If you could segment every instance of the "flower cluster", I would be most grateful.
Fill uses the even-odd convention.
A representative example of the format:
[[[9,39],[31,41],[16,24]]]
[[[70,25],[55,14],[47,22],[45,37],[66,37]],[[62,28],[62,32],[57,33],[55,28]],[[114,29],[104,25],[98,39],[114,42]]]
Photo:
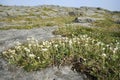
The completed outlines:
[[[81,57],[85,60],[84,65],[91,67],[95,66],[96,69],[96,66],[99,70],[106,69],[105,71],[106,71],[110,70],[106,67],[112,66],[116,67],[120,67],[119,60],[120,62],[120,45],[118,41],[115,43],[106,44],[98,40],[92,38],[87,35],[79,35],[78,37],[74,36],[73,38],[64,37],[57,39],[53,39],[48,41],[44,41],[40,42],[32,37],[27,38],[27,43],[22,44],[19,42],[17,42],[17,45],[13,48],[7,50],[2,53],[4,54],[2,54],[5,59],[9,61],[9,63],[13,63],[18,65],[29,71],[33,70],[37,70],[43,68],[44,68],[51,65],[60,65],[68,63],[72,64],[72,62],[71,62],[75,55],[79,56],[77,57]],[[96,75],[97,74],[95,70],[95,72],[93,71]],[[117,71],[116,73],[118,73]],[[97,64],[99,65],[96,65]]]

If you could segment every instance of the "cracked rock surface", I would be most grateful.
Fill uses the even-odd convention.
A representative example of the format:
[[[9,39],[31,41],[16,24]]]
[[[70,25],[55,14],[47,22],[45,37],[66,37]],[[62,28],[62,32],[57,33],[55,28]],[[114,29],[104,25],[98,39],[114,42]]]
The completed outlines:
[[[14,43],[18,41],[22,42],[26,40],[28,36],[29,37],[34,37],[36,39],[41,41],[42,40],[46,40],[51,38],[55,38],[56,36],[52,34],[52,30],[53,31],[58,27],[56,26],[52,27],[50,27],[36,28],[28,30],[19,30],[15,29],[5,30],[0,30],[0,52],[14,45]]]

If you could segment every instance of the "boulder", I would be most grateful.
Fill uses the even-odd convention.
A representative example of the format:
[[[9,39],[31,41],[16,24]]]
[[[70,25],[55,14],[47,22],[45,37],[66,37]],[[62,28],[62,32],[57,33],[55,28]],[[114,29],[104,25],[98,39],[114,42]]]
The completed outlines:
[[[79,23],[91,23],[95,21],[95,19],[94,18],[84,17],[78,17],[76,18],[75,18],[74,22]]]
[[[82,16],[86,15],[82,12],[76,11],[72,11],[67,13],[71,16]]]
[[[115,22],[116,24],[120,24],[120,20],[116,20]]]

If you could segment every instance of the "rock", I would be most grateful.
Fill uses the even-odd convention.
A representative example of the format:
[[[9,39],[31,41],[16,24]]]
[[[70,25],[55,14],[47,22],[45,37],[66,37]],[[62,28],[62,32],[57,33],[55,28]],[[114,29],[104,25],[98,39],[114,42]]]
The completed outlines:
[[[22,42],[26,40],[28,36],[29,38],[30,36],[34,37],[36,39],[41,41],[42,40],[47,40],[51,38],[55,38],[56,36],[52,34],[52,30],[53,31],[58,27],[56,26],[52,27],[50,27],[36,28],[28,30],[19,30],[15,29],[7,30],[0,30],[0,52],[8,48],[13,46],[14,44],[14,42],[18,41]]]
[[[120,20],[116,20],[115,22],[116,24],[120,24]]]
[[[4,26],[5,22],[0,22],[0,28]]]
[[[81,75],[76,72],[72,71],[70,66],[68,66],[60,67],[59,69],[56,67],[51,67],[38,71],[27,72],[22,69],[12,65],[7,64],[4,60],[0,59],[0,80],[84,80],[83,77],[83,75]]]
[[[90,23],[95,21],[95,19],[87,17],[79,17],[75,18],[74,22],[79,23]]]
[[[112,17],[113,21],[117,24],[120,24],[120,16],[118,15],[113,15]],[[113,12],[115,13],[120,14],[120,12],[117,13],[118,12]]]
[[[104,20],[104,18],[99,18],[87,17],[76,17],[74,21],[72,22],[81,23],[90,23],[94,22],[98,20]]]
[[[70,14],[68,15],[73,16],[84,16],[84,13],[83,12],[73,11],[68,13]]]

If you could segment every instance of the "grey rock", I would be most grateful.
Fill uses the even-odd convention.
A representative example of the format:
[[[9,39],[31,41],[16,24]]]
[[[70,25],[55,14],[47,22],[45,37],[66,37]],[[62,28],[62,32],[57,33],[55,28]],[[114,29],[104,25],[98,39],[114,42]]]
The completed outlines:
[[[120,24],[120,20],[116,20],[115,23]]]
[[[3,22],[0,22],[0,28],[3,27],[5,27],[3,26],[7,23]]]
[[[26,40],[28,36],[29,37],[31,36],[38,40],[42,41],[43,40],[47,40],[51,38],[55,38],[56,36],[52,34],[52,30],[53,31],[58,27],[56,26],[52,27],[50,27],[36,28],[28,30],[19,30],[15,29],[7,30],[0,30],[0,52],[14,45],[14,42],[18,41],[22,42]]]
[[[85,14],[81,11],[82,12],[74,11],[73,11],[68,13],[70,14],[68,15],[73,16],[84,16]]]
[[[95,21],[95,19],[86,17],[79,17],[75,18],[74,22],[81,23],[90,23]]]
[[[98,20],[104,20],[104,18],[99,18],[87,17],[76,17],[74,21],[74,22],[79,23],[90,23],[94,22]]]
[[[72,71],[70,66],[63,66],[58,69],[57,67],[51,67],[38,71],[27,72],[20,68],[16,68],[16,66],[11,65],[7,64],[6,66],[5,61],[3,62],[4,61],[0,59],[0,63],[3,67],[4,66],[5,69],[0,69],[0,80],[83,80],[83,75],[81,75],[76,72],[74,72]]]

